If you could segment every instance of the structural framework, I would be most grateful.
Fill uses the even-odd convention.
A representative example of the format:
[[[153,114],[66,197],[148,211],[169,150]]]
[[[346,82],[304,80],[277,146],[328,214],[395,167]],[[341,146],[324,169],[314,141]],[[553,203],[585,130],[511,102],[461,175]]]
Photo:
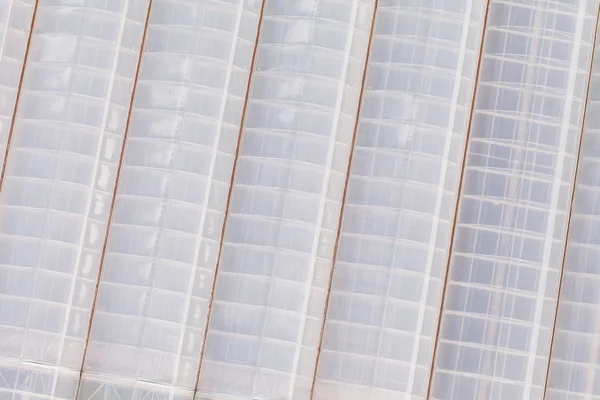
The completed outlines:
[[[595,53],[600,0],[0,0],[0,400],[600,400],[600,52]]]

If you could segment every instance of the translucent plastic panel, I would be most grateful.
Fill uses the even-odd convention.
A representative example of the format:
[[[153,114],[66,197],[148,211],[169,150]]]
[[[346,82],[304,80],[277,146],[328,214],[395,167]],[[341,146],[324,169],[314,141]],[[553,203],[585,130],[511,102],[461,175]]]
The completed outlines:
[[[35,0],[2,0],[0,4],[0,166],[3,162],[12,119],[14,112],[18,86],[21,76],[27,43],[29,37],[34,9]]]
[[[341,203],[373,14],[373,0],[267,0],[264,14],[251,90],[217,279],[205,352],[199,382],[199,397],[212,399],[221,396],[264,399],[308,399],[312,382]]]
[[[193,395],[205,329],[207,310],[236,146],[256,35],[261,2],[257,0],[153,0],[149,24],[107,245],[84,371],[81,400],[91,399],[91,387],[128,394],[124,398],[144,398],[148,392],[153,396],[173,395],[188,399]]]
[[[0,346],[2,357],[0,361],[0,398],[12,392],[14,398],[72,399],[79,375],[103,240],[114,183],[115,170],[120,150],[147,9],[147,0],[98,1],[40,0],[36,18],[0,201]]]
[[[575,162],[582,122],[582,113],[598,5],[598,0],[571,0],[505,1],[491,0],[463,182],[435,364],[432,398],[453,400],[476,399],[541,399],[545,381],[558,287],[558,275],[563,255],[567,216],[572,190]]]
[[[458,183],[480,45],[485,3],[481,1],[455,0],[430,1],[380,0],[377,15],[349,183],[318,372],[314,399],[398,399],[410,394],[413,399],[424,399],[430,369],[443,280],[449,246],[449,235],[456,204]]]
[[[600,60],[598,46],[596,48],[583,134],[574,199],[563,273],[563,280],[559,303],[546,398],[548,400],[585,400],[600,399]]]

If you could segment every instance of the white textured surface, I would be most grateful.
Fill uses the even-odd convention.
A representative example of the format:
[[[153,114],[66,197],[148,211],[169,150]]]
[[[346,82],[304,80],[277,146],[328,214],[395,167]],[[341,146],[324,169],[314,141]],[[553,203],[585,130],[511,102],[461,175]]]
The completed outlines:
[[[416,399],[425,398],[433,352],[433,345],[458,187],[458,183],[473,89],[485,8],[481,1],[407,2],[403,0],[380,0],[348,189],[315,393],[315,399],[391,399],[409,395]]]
[[[545,380],[563,250],[581,125],[598,1],[491,1],[465,169],[437,353],[432,395],[436,399],[458,400],[471,399],[541,399]]]
[[[98,296],[84,370],[82,389],[86,389],[100,379],[109,387],[117,387],[142,399],[146,390],[155,397],[162,391],[187,391],[186,398],[193,396],[206,320],[206,316],[224,212],[238,136],[261,3],[256,0],[203,1],[191,0],[153,0],[152,7],[115,204],[100,281]],[[144,390],[136,380],[154,384]]]
[[[597,42],[581,146],[581,150],[569,232],[559,305],[548,381],[547,400],[585,400],[600,399],[600,206],[600,60]]]
[[[600,0],[490,0],[483,55],[479,54],[488,0],[0,0],[0,166],[7,162],[0,194],[0,400],[26,400],[309,400],[424,400],[429,388],[432,400],[540,400],[548,372],[547,400],[600,400],[600,300],[598,176],[599,76],[593,74],[556,328],[552,333],[590,62]],[[372,22],[375,26],[360,115],[357,111]],[[449,258],[448,283],[438,338],[441,295]],[[355,123],[357,127],[353,163],[345,187]],[[478,62],[482,62],[474,105],[472,99]],[[5,150],[13,117],[15,122],[7,158]],[[342,210],[337,260],[332,265]],[[473,117],[466,156],[464,150],[471,113]],[[332,270],[327,321],[323,320]],[[16,97],[22,71],[24,76],[20,99]],[[459,176],[465,174],[459,197]],[[29,58],[23,65],[29,39]]]
[[[147,6],[147,0],[94,1],[40,0],[38,7],[0,200],[0,335],[1,351],[0,368],[4,382],[0,387],[13,391],[15,398],[26,398],[35,394],[58,399],[72,399],[79,375],[103,240],[114,183],[116,161],[118,160]]]
[[[266,0],[247,112],[213,302],[213,307],[199,385],[199,396],[236,396],[253,399],[308,398],[313,376],[343,190],[373,12],[373,0]]]
[[[15,106],[16,97],[24,60],[27,40],[29,36],[34,9],[35,0],[1,0],[0,5],[0,166],[4,161],[6,147]]]

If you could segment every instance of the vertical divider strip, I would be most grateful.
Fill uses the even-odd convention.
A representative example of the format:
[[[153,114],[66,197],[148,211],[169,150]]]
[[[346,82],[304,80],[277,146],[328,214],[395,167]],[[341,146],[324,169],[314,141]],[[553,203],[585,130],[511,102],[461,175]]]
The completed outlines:
[[[582,124],[579,139],[578,149],[576,155],[574,177],[567,218],[567,227],[562,255],[562,261],[558,278],[558,290],[554,318],[550,335],[550,343],[547,367],[546,368],[542,399],[546,398],[551,361],[552,357],[559,305],[562,288],[563,278],[566,260],[566,256],[571,228],[571,222],[573,210],[573,206],[580,163],[580,158],[588,104],[593,72],[594,59],[596,51],[597,38],[599,33],[600,17],[600,5],[599,3],[596,19],[594,38],[593,37],[588,76],[588,80],[584,100],[582,116]]]
[[[96,282],[94,290],[91,310],[86,334],[84,342],[84,347],[76,390],[76,400],[79,396],[83,375],[83,371],[88,348],[94,314],[97,303],[97,299],[101,275],[107,247],[107,243],[113,214],[123,159],[131,118],[131,114],[136,93],[137,85],[143,54],[152,6],[153,0],[148,0],[148,8],[144,24],[138,59],[134,76],[132,90],[125,127],[116,173],[115,182],[110,205],[102,250]]]
[[[432,353],[430,370],[425,399],[430,399],[434,374],[435,361],[437,353],[439,337],[448,281],[449,271],[455,234],[458,211],[459,211],[460,198],[464,181],[464,174],[466,165],[468,146],[473,119],[478,82],[482,63],[482,58],[486,34],[487,23],[489,15],[489,11],[492,0],[487,0],[483,22],[481,39],[474,82],[468,122],[463,153],[463,157],[459,180],[457,195],[448,251],[447,259],[439,309],[439,313],[435,335],[433,339],[433,353]]]
[[[329,306],[331,289],[333,278],[334,268],[338,250],[340,236],[349,180],[359,122],[359,118],[361,110],[362,102],[368,67],[376,17],[378,6],[378,0],[374,0],[373,15],[371,24],[366,52],[366,56],[358,102],[355,121],[353,129],[353,134],[350,146],[350,151],[340,209],[340,213],[333,252],[332,265],[328,282],[323,318],[319,338],[310,393],[310,399],[313,399],[317,375],[317,371],[321,352],[327,314]]]
[[[240,125],[236,147],[234,155],[233,165],[228,193],[227,195],[223,220],[217,253],[217,259],[211,287],[208,306],[204,332],[201,344],[200,354],[194,387],[194,400],[198,390],[198,384],[201,372],[202,364],[208,333],[208,329],[211,316],[213,301],[223,245],[230,205],[234,180],[236,174],[239,154],[240,150],[243,130],[246,117],[247,109],[257,53],[265,6],[266,0],[262,0],[261,8],[259,14],[258,23],[255,42],[252,55],[252,59],[249,68],[249,72],[243,105]]]
[[[10,147],[15,125],[17,112],[23,84],[25,72],[31,44],[39,4],[39,0],[36,0],[34,6],[28,39],[27,39],[24,57],[16,93],[14,107],[9,129],[4,157],[0,171],[0,192],[1,192],[5,174]],[[10,23],[10,14],[8,17],[7,25]]]

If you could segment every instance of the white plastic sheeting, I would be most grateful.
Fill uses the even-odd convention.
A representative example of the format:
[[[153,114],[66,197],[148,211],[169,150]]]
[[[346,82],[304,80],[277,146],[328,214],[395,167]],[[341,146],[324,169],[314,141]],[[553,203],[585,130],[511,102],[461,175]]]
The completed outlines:
[[[480,1],[407,2],[403,0],[380,0],[377,14],[345,208],[315,391],[315,399],[393,399],[408,395],[417,400],[426,395],[454,212],[481,39],[486,4]]]
[[[213,302],[213,306],[199,384],[199,396],[208,398],[235,396],[252,399],[307,398],[311,389],[344,187],[373,12],[373,0],[266,0],[248,105]]]
[[[541,399],[544,389],[565,239],[589,71],[591,52],[599,1],[508,1],[492,0],[490,5],[461,193],[437,352],[431,398],[453,400],[476,399]]]
[[[153,0],[150,17],[109,233],[85,363],[80,399],[91,399],[100,394],[123,398],[192,399],[196,381],[225,207],[239,132],[256,35],[261,2],[256,0],[213,1],[209,0]]]
[[[573,201],[558,310],[548,381],[546,399],[551,400],[583,400],[600,398],[600,225],[600,86],[600,53],[596,42],[589,96],[579,159],[579,164]]]
[[[598,242],[598,77],[593,74],[568,240],[565,244],[599,0],[0,0],[0,142],[4,181],[0,185],[0,399],[158,399],[163,400],[254,399],[384,400],[400,398],[466,400],[560,399],[600,399],[600,338]],[[563,259],[564,272],[555,333],[553,329]]]
[[[0,3],[0,162],[4,163],[5,152],[14,113],[18,87],[22,73],[24,60],[33,17],[35,0],[5,0]]]
[[[18,105],[0,200],[0,363],[0,397],[7,391],[17,398],[73,399],[79,377],[98,268],[98,260],[102,251],[107,214],[114,186],[115,168],[127,116],[147,5],[146,0],[100,2],[96,1],[39,0],[21,94]],[[17,46],[20,42],[11,40],[7,44]],[[15,1],[13,12],[20,6]]]

